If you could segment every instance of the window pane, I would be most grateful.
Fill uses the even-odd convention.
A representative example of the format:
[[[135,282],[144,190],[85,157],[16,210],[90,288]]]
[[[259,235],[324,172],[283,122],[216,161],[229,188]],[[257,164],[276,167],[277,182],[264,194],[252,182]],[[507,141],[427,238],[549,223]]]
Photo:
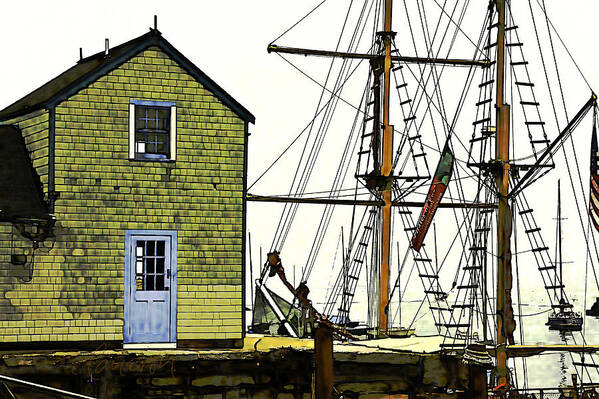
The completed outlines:
[[[144,289],[150,291],[154,290],[154,275],[148,275],[145,277],[145,281],[146,283]]]
[[[156,255],[159,256],[164,256],[165,254],[165,241],[157,241],[157,247],[156,245],[157,250]]]
[[[149,108],[151,109],[148,109],[148,120],[147,125],[148,129],[157,129],[159,124],[158,121],[158,114],[157,109],[153,108]]]
[[[155,241],[147,241],[146,254],[146,256],[154,256],[155,254]]]
[[[155,268],[154,259],[152,258],[147,258],[146,261],[146,273],[155,273]]]
[[[136,263],[136,273],[139,274],[143,274],[143,260],[137,260]]]
[[[170,133],[170,107],[162,107],[135,105],[136,120],[135,125],[135,153],[144,158],[152,159],[157,158],[168,158],[169,154]],[[155,154],[160,156],[151,156]]]
[[[156,277],[156,290],[161,290],[161,291],[165,290],[164,280],[164,276],[163,275],[159,275],[157,276]]]
[[[146,107],[140,106],[135,106],[136,124],[136,130],[139,129],[143,129],[147,128],[146,119],[147,121],[146,115],[146,111],[147,111]]]
[[[155,153],[167,155],[168,149],[167,143],[163,142],[157,142],[155,145]]]
[[[169,130],[170,108],[162,108],[157,110],[158,114],[158,125],[155,127],[160,130]]]
[[[156,269],[156,273],[159,274],[164,274],[164,258],[156,258],[156,265],[155,263]]]
[[[143,141],[137,141],[136,144],[136,152],[139,153],[146,153],[146,143]]]
[[[144,290],[143,281],[143,275],[140,275],[136,276],[136,290],[138,291],[142,291]]]
[[[140,257],[144,255],[144,247],[145,241],[138,241],[137,243],[136,252],[136,256]]]

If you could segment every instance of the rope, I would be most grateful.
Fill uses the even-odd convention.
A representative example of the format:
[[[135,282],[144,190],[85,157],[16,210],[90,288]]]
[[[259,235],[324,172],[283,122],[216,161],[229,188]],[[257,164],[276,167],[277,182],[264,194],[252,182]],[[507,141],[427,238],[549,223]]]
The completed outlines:
[[[562,45],[566,51],[572,62],[573,62],[581,76],[587,85],[587,86],[592,92],[593,90],[586,77],[579,66],[576,62],[569,49],[566,45],[564,41],[562,40],[561,36],[549,18],[545,7],[540,5],[539,0],[536,0],[537,3],[542,10],[545,16],[547,21],[559,39]]]
[[[304,20],[328,0],[323,0],[303,17],[280,35],[275,39],[271,41],[271,44],[275,42],[294,28]]]
[[[461,29],[460,24],[461,26],[461,21],[458,23],[454,22],[453,18],[445,11],[444,6],[442,8],[440,5],[437,1],[438,0],[433,0],[436,5],[440,8],[442,13],[445,14],[456,27],[468,40],[474,47],[474,48],[484,56],[486,56],[486,54],[478,47],[480,43],[478,44],[474,43],[468,35]]]

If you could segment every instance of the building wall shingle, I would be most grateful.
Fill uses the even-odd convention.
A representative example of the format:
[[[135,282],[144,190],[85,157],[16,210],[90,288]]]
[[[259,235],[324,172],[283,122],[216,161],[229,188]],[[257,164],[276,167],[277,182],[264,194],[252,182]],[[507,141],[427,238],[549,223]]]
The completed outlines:
[[[21,266],[10,265],[8,272],[11,284],[0,299],[0,306],[19,316],[19,320],[0,314],[0,341],[87,340],[121,340],[123,328],[125,230],[177,230],[178,236],[177,339],[237,339],[242,337],[242,285],[243,189],[245,126],[242,120],[157,48],[149,48],[60,104],[56,107],[55,140],[55,190],[61,194],[55,204],[56,240],[51,250],[49,241],[35,253],[35,272],[31,283],[14,282]],[[128,159],[129,99],[177,102],[177,162],[136,161]],[[6,259],[7,227],[2,230],[2,260]]]

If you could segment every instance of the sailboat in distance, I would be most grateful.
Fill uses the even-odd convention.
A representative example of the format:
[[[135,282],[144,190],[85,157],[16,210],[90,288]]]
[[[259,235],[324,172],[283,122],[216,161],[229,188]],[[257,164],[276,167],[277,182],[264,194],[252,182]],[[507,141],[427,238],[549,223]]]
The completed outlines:
[[[348,4],[339,37],[333,49],[291,47],[277,43],[285,34],[268,45],[268,51],[277,55],[322,89],[310,122],[285,151],[298,147],[297,167],[290,170],[291,184],[284,194],[269,195],[248,194],[248,200],[280,203],[283,209],[256,286],[260,304],[271,311],[260,310],[260,325],[276,325],[272,330],[291,336],[306,336],[310,330],[303,327],[315,314],[352,339],[391,337],[395,331],[411,331],[418,323],[444,338],[440,349],[460,356],[473,344],[494,355],[492,387],[515,388],[516,379],[510,369],[524,368],[512,360],[523,354],[525,312],[519,284],[523,263],[537,270],[526,278],[539,286],[544,296],[531,299],[555,311],[547,325],[563,331],[565,314],[575,334],[582,330],[582,318],[573,309],[561,271],[562,260],[553,259],[541,228],[547,224],[546,214],[533,212],[539,203],[529,199],[529,193],[539,194],[540,181],[549,181],[552,170],[562,168],[571,176],[568,194],[574,196],[580,225],[590,264],[598,263],[594,235],[588,232],[588,188],[580,189],[578,177],[586,173],[573,162],[577,149],[570,143],[578,127],[596,123],[597,98],[589,87],[586,98],[577,99],[574,114],[567,108],[560,76],[555,52],[556,34],[543,4],[530,5],[534,38],[524,45],[523,19],[509,0],[494,0],[473,4],[469,1],[441,2],[369,0]],[[290,284],[290,265],[300,261],[286,256],[290,243],[306,256],[298,284]],[[299,66],[298,58],[310,65],[320,59],[328,64],[323,80],[314,77]],[[433,220],[443,230],[439,257],[427,231]],[[599,372],[588,357],[571,363],[584,376]],[[576,356],[585,351],[576,346],[586,344],[584,335],[571,336],[575,343],[559,349]],[[284,305],[266,286],[267,282],[292,295]],[[310,184],[330,176],[333,180],[328,190],[310,189]],[[538,50],[542,59],[540,69],[532,69],[530,50]],[[322,1],[291,29],[295,29],[324,6]],[[313,241],[306,241],[307,225],[316,227]],[[466,20],[476,25],[475,35],[466,34]],[[550,40],[553,51],[545,52],[540,39]],[[347,87],[360,88],[356,100],[352,100]],[[301,208],[321,206],[307,218]],[[536,345],[525,350],[542,353],[549,347]],[[409,297],[416,298],[414,309],[408,314]],[[565,113],[560,119],[557,106],[563,101]],[[333,270],[330,285],[322,281]],[[290,240],[295,226],[302,232]],[[559,80],[559,90],[552,86],[552,78]],[[334,118],[339,111],[345,116],[340,122]],[[353,82],[360,75],[362,85]],[[393,27],[403,28],[400,36]]]
[[[558,303],[555,305],[555,309],[550,315],[546,324],[551,330],[566,331],[582,331],[583,319],[580,313],[573,311],[573,305],[567,302],[564,298],[564,294],[563,290],[560,290]],[[560,181],[558,181],[557,223],[556,240],[557,247],[556,260],[556,265],[559,271],[560,277],[560,281],[562,280],[563,270],[562,245],[562,228],[561,223],[562,219],[561,210],[561,194]]]

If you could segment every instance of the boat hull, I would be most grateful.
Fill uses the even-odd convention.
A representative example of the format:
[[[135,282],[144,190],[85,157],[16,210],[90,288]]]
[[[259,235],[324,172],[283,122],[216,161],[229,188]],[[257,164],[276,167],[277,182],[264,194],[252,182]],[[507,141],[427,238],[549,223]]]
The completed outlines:
[[[581,318],[576,317],[572,318],[568,318],[550,317],[546,324],[550,330],[567,331],[581,331],[583,322]]]

